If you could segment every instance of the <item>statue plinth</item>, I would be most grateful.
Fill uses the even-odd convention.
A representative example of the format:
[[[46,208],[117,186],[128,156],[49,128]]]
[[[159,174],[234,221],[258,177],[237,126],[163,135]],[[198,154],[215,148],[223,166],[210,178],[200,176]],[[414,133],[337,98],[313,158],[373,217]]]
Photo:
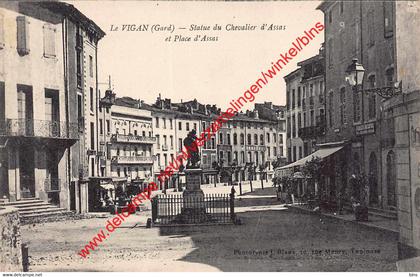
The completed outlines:
[[[180,216],[179,221],[183,223],[201,223],[209,221],[210,219],[209,215],[206,212],[206,207],[204,199],[204,194],[200,186],[201,184],[202,169],[187,169],[184,171],[186,176],[186,188],[183,193],[183,207]]]

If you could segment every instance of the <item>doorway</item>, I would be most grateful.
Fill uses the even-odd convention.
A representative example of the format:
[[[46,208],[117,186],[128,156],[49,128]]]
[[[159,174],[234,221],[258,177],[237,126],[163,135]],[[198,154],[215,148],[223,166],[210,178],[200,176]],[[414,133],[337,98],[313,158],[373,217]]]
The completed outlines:
[[[21,198],[30,198],[35,197],[35,190],[34,167],[34,148],[30,145],[22,145],[19,149],[19,156],[20,178],[20,184]]]

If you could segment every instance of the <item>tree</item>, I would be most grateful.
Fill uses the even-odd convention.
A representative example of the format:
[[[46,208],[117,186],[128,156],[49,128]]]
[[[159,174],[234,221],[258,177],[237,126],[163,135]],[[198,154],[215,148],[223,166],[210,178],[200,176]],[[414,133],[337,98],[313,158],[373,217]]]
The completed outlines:
[[[325,165],[319,157],[314,157],[310,160],[306,161],[305,165],[301,167],[302,172],[305,176],[309,177],[312,184],[312,185],[319,184],[321,179],[322,173],[324,170]]]

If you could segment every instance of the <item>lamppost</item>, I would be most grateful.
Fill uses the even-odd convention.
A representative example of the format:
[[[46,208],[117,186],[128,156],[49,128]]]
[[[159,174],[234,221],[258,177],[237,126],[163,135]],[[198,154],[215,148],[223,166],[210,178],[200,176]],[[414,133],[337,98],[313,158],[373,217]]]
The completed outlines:
[[[364,93],[374,93],[385,99],[388,99],[402,93],[402,83],[398,82],[394,83],[394,86],[389,86],[377,88],[373,88],[365,89],[363,87],[363,80],[365,72],[365,69],[361,63],[358,63],[358,59],[354,58],[351,64],[347,67],[345,80],[349,83],[349,85],[353,86],[354,93],[357,94],[360,90],[361,94],[361,103],[362,107],[361,112],[361,121],[364,125]],[[362,156],[363,156],[362,160],[364,161],[364,137],[362,137]]]

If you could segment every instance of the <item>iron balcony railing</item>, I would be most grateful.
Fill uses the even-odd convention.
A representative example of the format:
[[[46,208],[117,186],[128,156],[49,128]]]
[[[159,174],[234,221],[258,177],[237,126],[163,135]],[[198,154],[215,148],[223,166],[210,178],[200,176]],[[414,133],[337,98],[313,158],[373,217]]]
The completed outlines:
[[[154,137],[138,136],[134,135],[130,135],[114,134],[111,138],[112,141],[115,142],[137,143],[152,143],[150,144],[156,143],[156,138]]]
[[[72,139],[79,139],[78,128],[78,123],[71,123],[56,121],[41,120],[27,119],[7,119],[0,123],[0,136],[14,136],[37,137],[51,138]]]
[[[44,180],[45,191],[48,192],[59,192],[61,189],[61,180],[58,178],[48,178]]]
[[[325,127],[322,125],[316,125],[318,126],[314,126],[304,127],[299,129],[299,137],[303,139],[315,139],[318,137],[323,136],[323,135],[325,131]]]
[[[153,162],[153,158],[148,156],[114,156],[111,161],[115,164],[152,164]]]

